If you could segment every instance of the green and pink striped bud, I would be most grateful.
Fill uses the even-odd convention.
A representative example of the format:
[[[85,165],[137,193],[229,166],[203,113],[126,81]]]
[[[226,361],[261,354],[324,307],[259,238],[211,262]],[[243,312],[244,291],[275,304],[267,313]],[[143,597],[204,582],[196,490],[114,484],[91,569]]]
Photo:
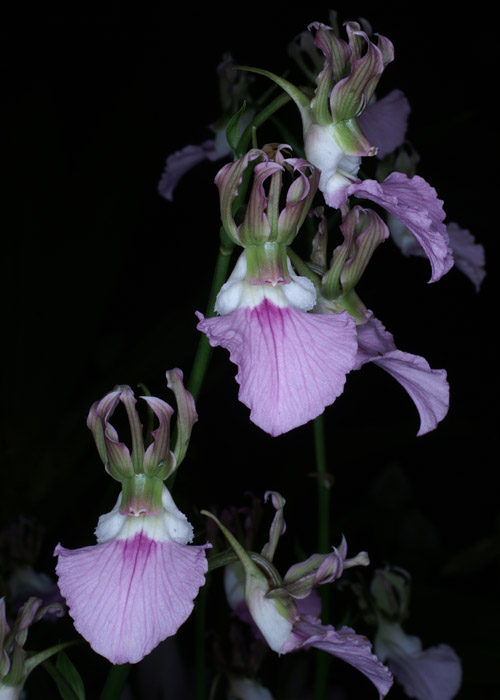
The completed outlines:
[[[255,285],[266,284],[273,286],[290,282],[287,260],[287,246],[292,243],[307,215],[319,182],[319,171],[304,159],[286,157],[287,144],[270,144],[261,149],[253,149],[236,161],[225,165],[219,172],[215,181],[219,190],[222,223],[226,232],[233,242],[245,249],[248,282]],[[243,191],[245,187],[251,188],[241,222],[238,216],[244,203]],[[286,187],[285,202],[282,206],[283,187]],[[287,186],[283,180],[291,180]]]
[[[137,401],[130,387],[121,385],[91,406],[87,424],[93,435],[100,456],[108,473],[122,484],[121,514],[139,516],[161,514],[164,510],[162,503],[163,481],[175,471],[184,456],[193,426],[197,419],[193,398],[183,386],[181,370],[175,369],[167,372],[167,384],[175,394],[178,406],[177,423],[177,440],[173,452],[170,448],[170,426],[173,410],[171,406],[159,398],[148,396],[141,397],[158,420],[158,427],[152,431],[150,444],[146,447],[143,434],[143,426],[136,406]],[[116,430],[110,421],[120,402],[125,408],[131,434],[131,450],[120,440]]]

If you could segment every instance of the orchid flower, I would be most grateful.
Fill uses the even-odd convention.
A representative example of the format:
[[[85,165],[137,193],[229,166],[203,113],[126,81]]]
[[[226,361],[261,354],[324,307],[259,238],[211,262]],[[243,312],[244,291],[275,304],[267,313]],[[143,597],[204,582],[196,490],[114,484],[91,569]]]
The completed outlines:
[[[405,389],[415,404],[420,416],[419,436],[433,430],[447,414],[449,403],[449,389],[445,370],[432,370],[424,358],[397,349],[393,337],[365,306],[356,293],[355,288],[375,250],[389,236],[387,226],[374,211],[356,206],[345,215],[340,228],[345,241],[335,249],[329,267],[327,263],[327,233],[323,212],[319,209],[320,225],[313,243],[312,261],[316,269],[323,272],[314,313],[323,314],[335,314],[347,309],[357,322],[357,340],[358,346],[354,369],[358,370],[366,363],[372,362],[391,374]]]
[[[353,196],[375,202],[399,220],[413,233],[429,259],[432,271],[430,281],[436,281],[453,266],[453,257],[444,220],[445,213],[436,192],[423,178],[416,176],[409,178],[401,172],[393,172],[382,182],[357,177],[362,157],[376,155],[378,147],[385,150],[398,141],[405,127],[408,110],[401,94],[397,93],[390,98],[400,105],[396,132],[392,142],[382,137],[380,143],[371,143],[359,124],[363,113],[369,106],[380,78],[387,64],[393,60],[393,46],[387,38],[379,36],[376,46],[357,22],[346,22],[348,43],[339,38],[332,27],[316,22],[308,27],[315,32],[314,44],[324,55],[324,66],[316,78],[316,89],[313,98],[285,79],[269,71],[247,67],[243,69],[269,77],[292,98],[299,110],[302,121],[305,157],[322,172],[318,185],[327,205],[334,208],[341,208]],[[382,104],[378,111],[375,102],[373,126],[390,104]]]
[[[96,652],[115,664],[137,663],[164,639],[175,634],[192,612],[194,599],[203,583],[207,567],[205,549],[211,545],[190,546],[193,536],[193,528],[183,513],[179,511],[163,481],[178,467],[184,455],[196,415],[193,398],[183,387],[181,370],[167,371],[168,386],[174,391],[178,405],[177,439],[174,451],[170,451],[170,421],[174,410],[165,402],[152,396],[141,396],[157,418],[160,426],[152,432],[152,443],[145,449],[140,419],[132,390],[126,386],[118,387],[92,406],[88,418],[88,424],[107,472],[122,484],[122,490],[113,509],[100,517],[96,530],[97,545],[70,550],[57,545],[54,554],[59,558],[56,569],[61,593],[65,598],[76,628]],[[133,439],[131,452],[121,441],[110,420],[119,402],[125,406]]]
[[[239,559],[244,585],[244,600],[251,619],[270,648],[280,654],[285,654],[316,647],[351,664],[368,678],[375,686],[381,699],[386,696],[392,684],[392,675],[373,653],[370,642],[349,627],[342,627],[339,631],[330,625],[323,625],[318,617],[301,611],[307,607],[305,602],[318,586],[331,583],[340,577],[344,569],[369,563],[367,552],[362,552],[352,559],[347,559],[347,546],[344,537],[339,548],[334,548],[330,554],[314,554],[305,561],[291,567],[282,579],[272,562],[278,541],[285,528],[283,513],[285,499],[278,492],[266,492],[265,501],[270,497],[276,510],[275,516],[271,525],[269,539],[259,555],[248,553],[230,532],[210,512],[202,512],[217,523]],[[232,606],[237,611],[241,604],[234,595],[237,589],[233,588]]]
[[[355,322],[347,313],[327,316],[306,313],[316,304],[316,289],[310,280],[295,273],[287,253],[287,247],[295,237],[306,215],[317,187],[319,173],[302,159],[284,158],[285,145],[280,145],[273,152],[273,161],[267,151],[254,149],[238,160],[223,167],[215,180],[220,190],[222,219],[225,230],[233,241],[244,248],[229,278],[220,290],[215,303],[216,317],[205,318],[198,312],[198,329],[206,334],[212,346],[222,346],[229,350],[231,361],[238,365],[236,380],[240,384],[239,399],[251,409],[250,418],[254,423],[275,437],[315,418],[341,394],[347,374],[354,364],[356,352]],[[250,166],[254,166],[254,180],[245,214],[241,223],[237,224],[232,210],[243,177]],[[280,196],[283,178],[288,172],[295,178],[287,190],[285,207],[280,212]]]

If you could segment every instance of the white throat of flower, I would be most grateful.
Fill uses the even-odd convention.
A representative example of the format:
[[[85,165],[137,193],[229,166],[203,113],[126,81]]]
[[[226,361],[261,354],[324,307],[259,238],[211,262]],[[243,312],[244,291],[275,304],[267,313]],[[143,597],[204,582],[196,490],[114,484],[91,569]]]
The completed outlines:
[[[121,492],[113,509],[108,513],[100,516],[95,532],[98,544],[113,540],[119,540],[132,538],[137,534],[142,533],[152,540],[159,542],[172,541],[182,544],[189,544],[193,538],[193,528],[183,513],[178,510],[168,489],[163,484],[162,501],[164,512],[158,515],[142,516],[123,515],[119,511],[122,496]]]
[[[346,155],[335,138],[334,128],[333,124],[323,125],[312,123],[304,134],[305,158],[321,171],[319,186],[320,192],[332,192],[356,177],[361,163],[361,157]]]
[[[302,311],[308,311],[314,307],[316,300],[316,291],[312,282],[307,278],[296,275],[288,258],[288,270],[291,281],[285,284],[278,284],[274,286],[269,284],[250,284],[246,278],[247,266],[244,250],[240,256],[230,276],[218,293],[215,304],[215,311],[220,315],[226,315],[240,308],[254,308],[259,306],[266,298],[276,306],[281,307],[291,306]]]

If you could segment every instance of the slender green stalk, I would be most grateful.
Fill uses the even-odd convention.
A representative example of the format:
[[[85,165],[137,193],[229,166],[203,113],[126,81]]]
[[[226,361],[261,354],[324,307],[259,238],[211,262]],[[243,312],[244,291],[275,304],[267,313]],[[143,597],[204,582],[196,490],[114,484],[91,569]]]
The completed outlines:
[[[131,665],[127,663],[122,665],[115,665],[110,668],[103,690],[100,697],[100,700],[119,700],[122,694],[122,691],[129,673]]]
[[[331,496],[331,478],[328,471],[324,425],[324,416],[320,415],[313,421],[315,458],[317,476],[318,512],[318,551],[321,553],[327,553],[330,549],[330,541],[331,537],[330,532]]]
[[[205,585],[199,592],[194,613],[195,617],[195,696],[196,700],[206,700],[206,673],[205,640],[206,608],[207,586]],[[201,335],[187,387],[196,401],[199,396],[211,355],[211,349],[207,337],[202,333]],[[206,311],[206,318],[214,315],[214,308],[216,296],[222,285],[226,281],[231,255],[221,248],[219,251],[216,263]]]
[[[314,437],[314,444],[317,481],[318,527],[318,552],[326,553],[330,550],[331,506],[331,477],[328,472],[323,414],[313,421]],[[330,662],[330,656],[324,652],[317,650],[316,657],[314,693],[314,700],[325,700],[327,692],[328,670]],[[330,607],[329,586],[323,586],[319,591],[322,604],[322,621],[328,623],[330,615]]]
[[[198,399],[199,395],[211,354],[211,348],[207,337],[202,333],[200,339],[187,386],[195,401]],[[212,283],[207,306],[206,317],[210,317],[214,315],[214,308],[216,296],[222,285],[226,281],[231,255],[220,249],[216,263]]]

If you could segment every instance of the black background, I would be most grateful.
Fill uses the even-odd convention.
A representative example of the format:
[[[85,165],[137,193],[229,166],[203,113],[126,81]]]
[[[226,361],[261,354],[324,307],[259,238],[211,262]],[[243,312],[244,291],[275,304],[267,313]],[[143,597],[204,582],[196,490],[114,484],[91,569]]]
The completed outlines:
[[[37,568],[53,574],[52,550],[58,541],[71,548],[91,544],[97,517],[112,507],[118,488],[104,473],[85,423],[89,405],[119,383],[145,383],[152,393],[167,399],[164,371],[178,365],[188,377],[198,339],[194,310],[204,310],[218,243],[218,196],[213,180],[218,164],[204,163],[181,180],[172,204],[159,197],[156,187],[167,155],[189,143],[199,143],[210,136],[208,125],[219,116],[215,67],[226,49],[239,61],[281,73],[288,65],[286,43],[312,20],[327,21],[328,5],[254,7],[227,11],[153,5],[129,9],[116,2],[96,10],[43,8],[6,18],[2,31],[5,111],[4,144],[3,310],[1,518],[5,526],[22,514],[36,519],[45,534]],[[464,660],[463,698],[492,698],[498,660],[498,496],[495,483],[497,368],[496,307],[493,303],[498,220],[494,171],[497,150],[492,20],[475,4],[473,13],[447,15],[432,5],[337,4],[340,20],[362,15],[395,44],[396,58],[380,81],[380,95],[397,86],[405,92],[412,106],[408,135],[421,157],[419,171],[437,190],[450,220],[470,230],[486,249],[488,274],[479,295],[456,269],[436,284],[426,284],[431,271],[425,260],[405,260],[389,241],[378,252],[361,286],[361,297],[394,335],[399,348],[425,357],[434,368],[447,368],[451,389],[450,414],[433,434],[416,438],[419,417],[403,389],[386,374],[370,365],[348,377],[345,393],[325,414],[331,469],[335,476],[333,496],[334,543],[345,533],[352,553],[367,548],[376,567],[386,561],[410,568],[415,578],[414,610],[407,629],[423,637],[426,644],[451,643]],[[237,402],[237,384],[225,350],[216,349],[198,406],[199,418],[190,450],[176,483],[176,499],[199,528],[196,509],[243,504],[247,489],[260,496],[268,488],[286,496],[289,530],[309,553],[314,551],[316,515],[311,425],[273,440],[248,421],[248,410]],[[473,552],[454,574],[442,573],[453,558],[471,546]]]

